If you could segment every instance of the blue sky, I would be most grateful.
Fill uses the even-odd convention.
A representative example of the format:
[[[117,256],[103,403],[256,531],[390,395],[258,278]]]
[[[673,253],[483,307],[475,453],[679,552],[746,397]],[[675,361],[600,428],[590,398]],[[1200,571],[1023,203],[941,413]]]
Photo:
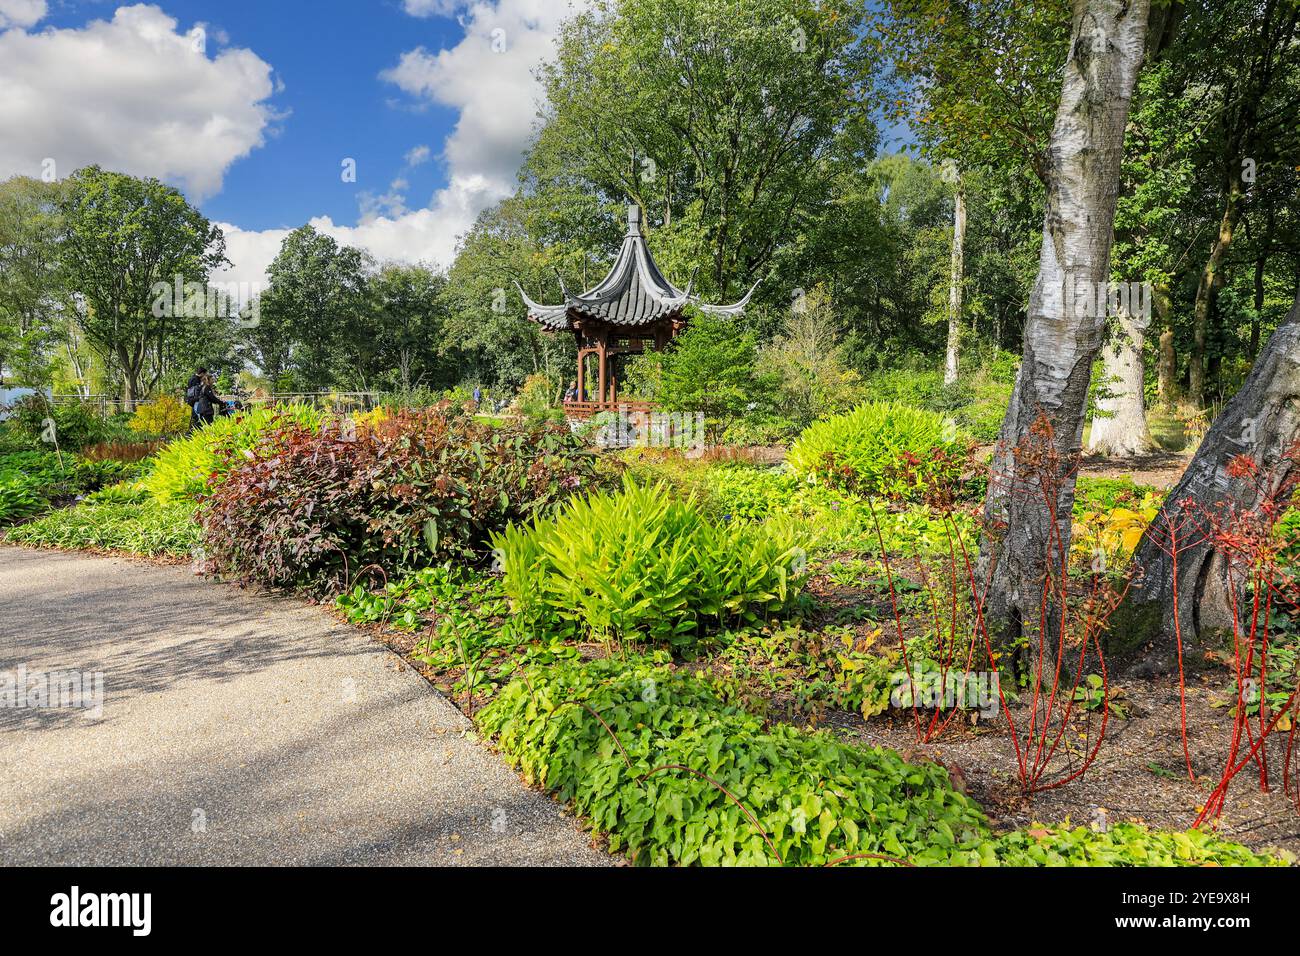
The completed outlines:
[[[540,93],[532,73],[553,51],[557,26],[586,0],[58,0],[0,0],[0,175],[64,176],[89,162],[136,175],[154,176],[179,187],[225,232],[231,268],[217,278],[260,285],[287,232],[305,223],[384,259],[449,266],[458,242],[480,212],[515,190],[521,157],[532,135]],[[355,160],[356,181],[342,177],[344,160]]]
[[[530,136],[539,97],[532,72],[552,52],[555,29],[583,0],[160,0],[142,4],[107,0],[0,0],[0,179],[55,170],[60,178],[89,162],[178,185],[225,233],[233,267],[224,279],[259,280],[287,231],[308,222],[344,241],[364,247],[379,258],[449,265],[457,241],[481,210],[513,191],[521,156]],[[342,163],[355,160],[356,182],[344,181]]]
[[[282,87],[269,102],[285,115],[265,144],[229,167],[221,193],[200,203],[207,216],[251,229],[296,226],[319,214],[350,224],[358,217],[358,193],[370,184],[386,184],[402,172],[404,153],[422,144],[438,151],[456,121],[455,109],[417,102],[380,78],[381,72],[395,66],[402,51],[421,45],[433,50],[455,46],[465,33],[452,17],[414,18],[406,14],[398,0],[164,0],[158,5],[187,31],[200,22],[207,24],[209,38],[223,33],[230,46],[247,48],[272,66]],[[118,4],[96,0],[83,0],[53,7],[43,26],[81,27],[90,19],[108,17]],[[407,174],[412,193],[428,197],[445,183],[445,165],[435,158]],[[344,184],[339,176],[343,156],[358,160],[358,184]]]

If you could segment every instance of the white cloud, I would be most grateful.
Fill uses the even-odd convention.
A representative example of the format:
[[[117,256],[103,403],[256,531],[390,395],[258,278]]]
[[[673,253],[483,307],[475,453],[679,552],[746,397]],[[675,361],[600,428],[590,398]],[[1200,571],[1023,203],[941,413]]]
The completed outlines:
[[[13,29],[0,35],[0,130],[0,180],[15,174],[40,175],[46,158],[53,159],[60,177],[90,163],[133,174],[152,176],[183,186],[195,202],[218,193],[230,165],[262,144],[268,127],[277,117],[266,101],[274,93],[271,67],[248,49],[225,49],[209,59],[190,31],[179,32],[177,21],[153,5],[118,7],[111,21],[96,20],[79,29],[49,29],[35,34]],[[0,15],[33,6],[20,0],[0,0]]]
[[[407,12],[432,16],[435,8],[467,7],[461,20],[466,34],[456,46],[435,53],[419,48],[403,54],[396,65],[381,76],[412,96],[459,110],[459,120],[441,150],[447,165],[448,185],[435,193],[427,208],[410,210],[398,181],[383,195],[359,194],[360,214],[357,226],[338,225],[329,217],[314,218],[310,224],[340,242],[361,247],[379,259],[429,263],[446,268],[453,260],[459,238],[469,230],[481,211],[514,192],[523,154],[530,140],[541,90],[532,73],[543,59],[553,55],[555,35],[561,22],[585,5],[585,0],[477,0],[471,4],[441,3],[436,0],[407,0]],[[229,258],[238,263],[235,274],[256,280],[274,258],[286,230],[252,233],[226,226]],[[429,158],[428,147],[418,147],[404,156],[408,169]]]
[[[479,0],[471,4],[462,19],[466,36],[454,47],[433,53],[421,47],[404,53],[396,65],[381,75],[410,95],[459,110],[459,120],[442,148],[448,169],[449,185],[435,194],[431,206],[439,224],[439,236],[430,244],[438,249],[437,261],[449,264],[456,237],[468,230],[481,210],[509,195],[516,189],[518,169],[531,136],[541,91],[533,73],[542,60],[554,54],[554,39],[561,22],[586,3],[566,3],[555,0]]]
[[[429,146],[425,145],[420,145],[411,149],[405,156],[406,165],[411,168],[421,165],[429,161],[431,157],[431,150]]]
[[[244,283],[253,296],[264,290],[266,282],[266,270],[279,252],[282,241],[289,235],[290,229],[254,230],[244,230],[234,224],[218,222],[226,241],[226,255],[232,264],[229,268],[215,274],[212,280],[227,283]],[[243,295],[235,295],[236,299],[242,304],[248,299]]]
[[[47,0],[0,0],[0,30],[11,28],[28,28],[43,19],[47,12]]]
[[[417,17],[449,16],[464,4],[464,0],[404,0],[404,9],[407,14]]]
[[[422,262],[434,266],[446,266],[453,260],[459,235],[464,229],[448,229],[448,221],[472,223],[480,210],[495,201],[496,191],[487,181],[470,178],[453,182],[447,189],[440,191],[433,207],[411,211],[404,209],[396,214],[377,205],[354,226],[336,224],[330,216],[313,217],[308,223],[318,231],[332,237],[339,243],[364,249],[380,261]],[[250,283],[254,290],[265,288],[267,271],[290,229],[245,230],[228,223],[219,223],[226,237],[226,254],[233,266],[213,276],[218,281]]]

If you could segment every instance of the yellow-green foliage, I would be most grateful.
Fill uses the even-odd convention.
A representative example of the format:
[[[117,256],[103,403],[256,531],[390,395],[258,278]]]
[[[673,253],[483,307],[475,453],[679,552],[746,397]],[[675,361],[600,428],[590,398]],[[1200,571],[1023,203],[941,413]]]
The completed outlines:
[[[927,480],[953,480],[961,473],[958,466],[955,475],[944,473],[953,470],[950,462],[941,456],[956,456],[960,451],[955,425],[941,414],[892,403],[866,403],[851,412],[818,421],[805,430],[788,453],[788,464],[797,475],[813,477],[829,485],[850,487],[863,493],[907,497],[921,489],[917,486]],[[897,475],[907,454],[916,458],[909,479]]]
[[[554,519],[535,518],[529,525],[509,527],[492,541],[504,563],[506,591],[516,608],[541,624],[600,637],[655,640],[684,645],[694,641],[706,624],[749,621],[784,604],[797,589],[804,570],[806,539],[794,523],[775,518],[763,525],[712,520],[693,499],[681,500],[664,484],[641,488],[629,480],[617,494],[595,494],[567,505]]]
[[[172,397],[164,397],[154,401],[138,406],[130,422],[130,427],[133,432],[143,436],[168,438],[183,433],[189,425],[192,411],[180,401]]]

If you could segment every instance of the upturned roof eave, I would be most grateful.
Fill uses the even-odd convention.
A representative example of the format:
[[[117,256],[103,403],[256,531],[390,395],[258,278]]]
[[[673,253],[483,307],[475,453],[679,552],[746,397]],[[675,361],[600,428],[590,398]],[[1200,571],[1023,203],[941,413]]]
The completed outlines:
[[[757,282],[739,302],[729,305],[712,305],[701,302],[699,296],[692,293],[693,277],[685,290],[678,289],[663,274],[654,261],[640,229],[640,208],[632,204],[629,208],[629,225],[617,258],[606,276],[589,290],[575,296],[562,287],[566,302],[560,305],[544,305],[529,298],[519,283],[514,283],[529,310],[529,318],[552,330],[571,330],[574,315],[628,327],[644,326],[682,312],[690,304],[711,315],[734,316],[743,312],[757,287]],[[631,303],[625,301],[634,295],[638,301]]]

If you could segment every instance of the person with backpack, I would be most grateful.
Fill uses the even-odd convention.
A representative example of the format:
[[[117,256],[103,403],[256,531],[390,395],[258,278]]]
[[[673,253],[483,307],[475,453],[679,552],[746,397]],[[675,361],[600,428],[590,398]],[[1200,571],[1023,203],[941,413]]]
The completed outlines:
[[[223,404],[216,391],[214,378],[209,374],[205,374],[201,381],[198,400],[194,408],[196,414],[202,424],[211,424],[215,419],[218,407]]]
[[[191,429],[199,427],[203,423],[198,410],[204,382],[208,375],[208,370],[204,367],[200,367],[188,381],[185,392],[184,400],[191,410]]]

